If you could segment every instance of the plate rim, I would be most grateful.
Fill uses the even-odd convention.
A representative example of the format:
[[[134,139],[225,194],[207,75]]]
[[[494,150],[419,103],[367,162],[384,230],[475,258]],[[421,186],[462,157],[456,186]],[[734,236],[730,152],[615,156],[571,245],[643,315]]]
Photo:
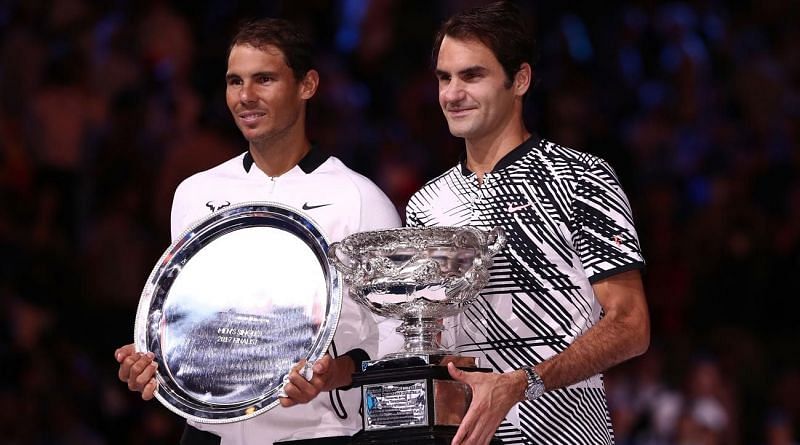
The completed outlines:
[[[340,274],[328,259],[328,249],[330,241],[319,225],[309,215],[294,207],[273,201],[244,201],[218,210],[207,216],[197,220],[186,228],[164,251],[151,271],[140,296],[134,323],[134,347],[137,352],[149,352],[150,336],[148,330],[148,322],[154,295],[161,277],[167,269],[172,258],[200,232],[211,229],[229,220],[245,216],[257,216],[266,212],[271,212],[295,223],[297,228],[310,233],[317,242],[319,252],[313,252],[319,260],[322,270],[326,272],[326,282],[328,297],[327,314],[316,335],[306,358],[310,362],[319,359],[327,352],[332,342],[340,318],[343,301],[343,288]],[[158,385],[154,396],[168,409],[182,417],[202,423],[230,423],[245,420],[261,414],[276,406],[279,402],[280,386],[271,390],[275,395],[263,398],[255,404],[237,410],[241,413],[228,417],[223,417],[229,410],[219,411],[220,417],[204,417],[194,408],[190,414],[180,408],[190,408],[180,403],[183,398],[173,393],[166,383],[162,371],[156,370],[156,377]],[[156,358],[160,363],[163,357],[157,354]],[[233,230],[239,230],[249,226],[244,225]],[[255,406],[267,400],[266,404]],[[195,401],[201,405],[207,402]],[[252,225],[248,227],[265,227]]]

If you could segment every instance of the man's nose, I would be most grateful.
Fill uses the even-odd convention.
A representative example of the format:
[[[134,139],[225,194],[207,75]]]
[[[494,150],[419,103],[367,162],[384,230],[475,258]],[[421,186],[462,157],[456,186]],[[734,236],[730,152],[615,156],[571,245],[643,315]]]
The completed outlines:
[[[463,83],[456,79],[449,82],[441,91],[440,93],[445,102],[457,102],[463,99],[465,96],[464,86]]]
[[[254,102],[257,97],[254,91],[252,83],[245,82],[239,92],[240,100],[243,103],[247,103]]]

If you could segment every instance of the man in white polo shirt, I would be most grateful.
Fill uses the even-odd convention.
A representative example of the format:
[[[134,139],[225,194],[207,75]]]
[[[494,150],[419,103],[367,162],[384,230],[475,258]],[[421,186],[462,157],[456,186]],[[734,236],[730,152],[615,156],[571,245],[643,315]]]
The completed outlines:
[[[283,203],[303,211],[311,216],[332,243],[352,233],[400,226],[400,219],[393,204],[371,181],[349,169],[337,158],[324,155],[312,146],[305,129],[306,103],[316,92],[320,76],[312,67],[310,42],[291,23],[278,19],[263,19],[245,24],[239,30],[230,45],[226,78],[226,102],[238,127],[249,144],[248,151],[209,170],[195,174],[182,182],[175,191],[171,217],[171,234],[173,240],[198,219],[232,204],[250,201],[269,201]],[[352,374],[364,359],[377,353],[377,326],[371,315],[349,298],[345,297],[333,344],[342,354],[335,358],[327,355],[315,363],[310,381],[293,371],[284,389],[288,397],[281,399],[281,405],[253,418],[229,424],[203,424],[189,421],[181,441],[183,445],[219,444],[224,445],[270,444],[281,440],[332,437],[323,443],[345,443],[347,437],[360,430],[359,403],[361,399],[357,390],[339,392],[338,388],[350,386]],[[146,400],[152,399],[157,385],[154,376],[158,366],[151,354],[138,354],[130,344],[117,349],[115,357],[120,364],[118,377]],[[324,391],[336,391],[341,407],[332,406],[333,397],[316,397]]]

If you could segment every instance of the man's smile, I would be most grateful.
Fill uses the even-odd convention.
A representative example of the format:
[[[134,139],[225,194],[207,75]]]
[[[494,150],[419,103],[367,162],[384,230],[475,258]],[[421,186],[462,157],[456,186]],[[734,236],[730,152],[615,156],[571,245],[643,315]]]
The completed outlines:
[[[255,122],[266,115],[266,113],[261,111],[250,111],[244,112],[239,114],[239,119],[246,123],[250,123]]]
[[[468,114],[472,111],[478,108],[473,106],[468,107],[464,106],[460,106],[458,107],[448,107],[446,110],[448,115],[455,117],[462,117]]]

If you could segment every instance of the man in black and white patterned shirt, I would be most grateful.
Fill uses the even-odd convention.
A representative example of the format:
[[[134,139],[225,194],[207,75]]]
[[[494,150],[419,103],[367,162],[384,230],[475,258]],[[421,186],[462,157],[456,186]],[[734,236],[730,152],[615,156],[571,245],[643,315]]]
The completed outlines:
[[[526,128],[522,117],[523,99],[532,83],[531,59],[535,48],[518,10],[509,3],[501,2],[456,14],[441,26],[432,54],[439,86],[439,101],[452,135],[465,139],[465,154],[457,165],[424,186],[411,199],[406,210],[408,226],[471,225],[485,230],[500,225],[508,236],[508,246],[495,258],[490,280],[474,304],[458,317],[453,340],[461,352],[479,355],[495,373],[468,373],[449,367],[453,378],[471,385],[474,400],[452,443],[457,444],[487,444],[494,434],[506,443],[549,444],[606,444],[614,442],[601,373],[608,368],[646,351],[649,343],[649,316],[639,270],[644,266],[629,204],[612,168],[602,159],[534,137]]]

